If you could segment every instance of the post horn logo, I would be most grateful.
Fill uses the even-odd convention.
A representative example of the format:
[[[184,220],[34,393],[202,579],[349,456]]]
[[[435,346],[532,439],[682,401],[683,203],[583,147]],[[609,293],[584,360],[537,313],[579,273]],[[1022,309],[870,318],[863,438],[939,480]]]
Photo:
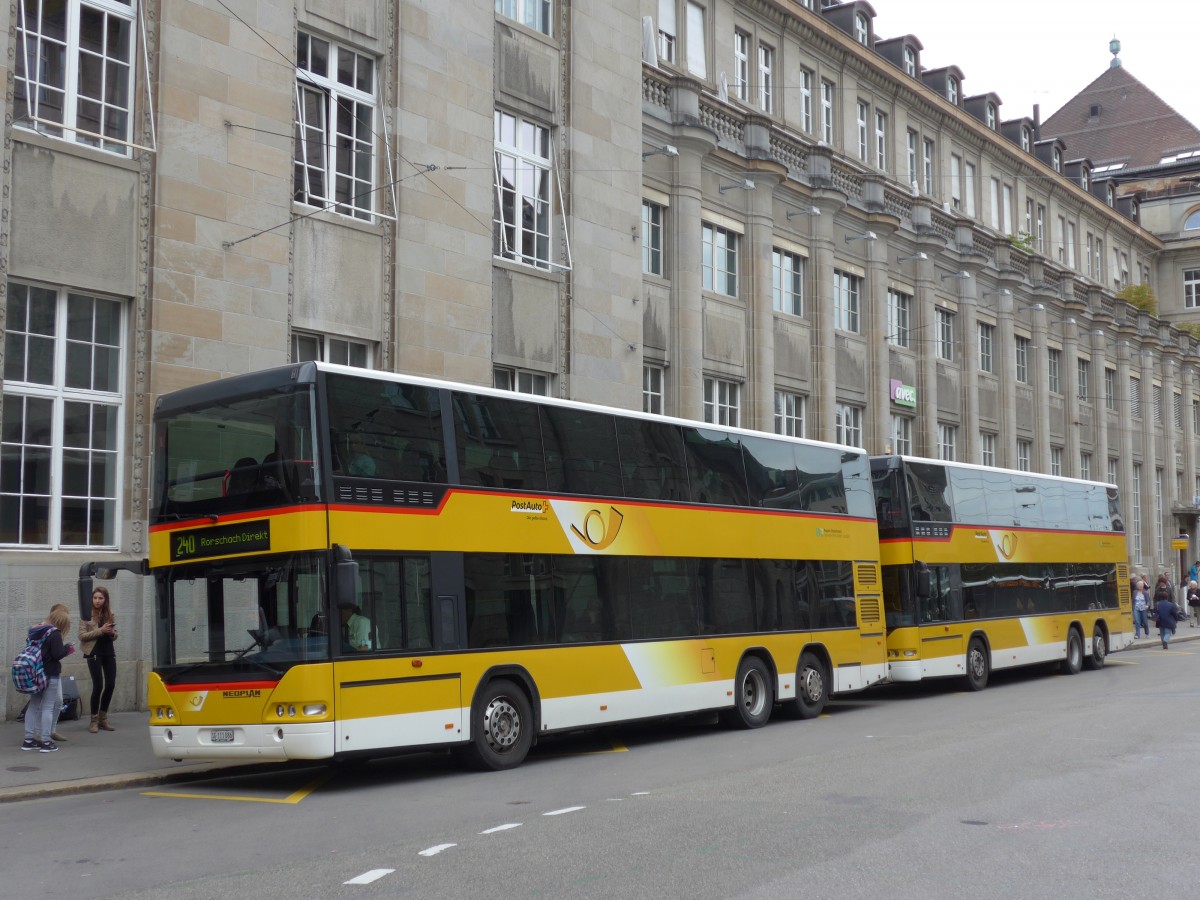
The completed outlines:
[[[606,523],[601,510],[593,508],[583,518],[582,527],[572,524],[570,529],[586,544],[594,550],[599,551],[607,549],[615,540],[623,523],[623,515],[614,507],[609,506],[610,514]]]
[[[998,547],[1001,554],[1006,560],[1012,560],[1017,551],[1018,538],[1016,534],[1012,532],[1006,532],[1002,534]]]

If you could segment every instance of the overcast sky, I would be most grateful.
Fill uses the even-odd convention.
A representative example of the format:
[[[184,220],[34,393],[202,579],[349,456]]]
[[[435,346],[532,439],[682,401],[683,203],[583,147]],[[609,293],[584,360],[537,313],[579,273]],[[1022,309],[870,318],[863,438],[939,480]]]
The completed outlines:
[[[995,92],[1002,100],[1001,118],[1005,120],[1033,115],[1033,104],[1039,104],[1042,122],[1105,71],[1112,57],[1107,45],[1115,35],[1121,43],[1120,58],[1126,70],[1193,124],[1200,128],[1200,90],[1187,72],[1196,55],[1200,24],[1200,5],[1194,0],[1091,0],[1087,3],[1053,0],[869,0],[876,14],[874,26],[877,39],[913,34],[922,42],[921,64],[929,69],[955,64],[964,72],[964,96]]]

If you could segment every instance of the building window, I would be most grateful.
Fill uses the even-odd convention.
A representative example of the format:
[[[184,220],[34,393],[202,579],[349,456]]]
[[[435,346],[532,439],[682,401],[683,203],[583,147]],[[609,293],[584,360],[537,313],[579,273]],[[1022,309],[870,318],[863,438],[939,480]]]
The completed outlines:
[[[658,7],[659,11],[658,26],[658,55],[661,60],[668,63],[675,63],[677,59],[677,41],[676,0],[659,0]]]
[[[773,77],[774,51],[772,47],[760,43],[758,54],[759,100],[759,105],[762,111],[769,114],[773,112]]]
[[[1052,152],[1052,167],[1056,173],[1061,173],[1062,169],[1062,154],[1060,149],[1054,148]]]
[[[912,417],[892,414],[891,418],[892,452],[901,455],[912,455],[913,451],[912,428]]]
[[[888,325],[887,342],[899,347],[910,347],[910,331],[912,296],[889,287],[887,294]]]
[[[993,372],[993,349],[995,326],[989,323],[979,322],[978,327],[979,349],[979,365],[980,371],[989,373]]]
[[[918,134],[910,128],[907,132],[908,179],[914,191],[917,189],[918,181]]]
[[[707,223],[702,224],[702,285],[704,289],[730,296],[737,296],[737,273],[738,235],[733,231]]]
[[[1110,457],[1107,462],[1107,482],[1110,484],[1117,484],[1118,464],[1117,459]]]
[[[1038,204],[1036,208],[1036,245],[1038,252],[1044,255],[1046,254],[1045,227],[1046,209],[1044,205]]]
[[[1079,400],[1086,401],[1089,399],[1090,387],[1090,360],[1083,358],[1078,358],[1077,363],[1077,395]]]
[[[663,262],[663,229],[664,207],[649,200],[642,200],[642,260],[644,273],[661,277],[664,273]]]
[[[862,408],[840,402],[835,404],[835,443],[856,447],[862,447]]]
[[[1094,277],[1096,281],[1101,282],[1104,280],[1104,244],[1103,239],[1097,237],[1095,241],[1093,265]]]
[[[1067,222],[1066,252],[1066,263],[1071,269],[1076,269],[1076,226],[1074,222]]]
[[[992,229],[998,231],[1000,230],[1000,181],[996,178],[991,178],[989,184],[989,224]]]
[[[497,389],[541,396],[549,396],[549,377],[543,373],[508,367],[495,367],[493,374],[493,386]]]
[[[992,130],[995,130],[997,126],[997,109],[995,104],[989,101],[986,105],[986,112],[985,114],[987,127]]]
[[[775,433],[800,438],[805,437],[806,396],[784,391],[776,390],[774,396],[774,423]]]
[[[497,109],[494,115],[495,127],[495,163],[497,218],[494,223],[495,235],[495,255],[545,269],[551,268],[550,214],[552,171],[549,127]]]
[[[648,364],[644,364],[642,392],[643,398],[643,412],[659,415],[664,413],[664,370],[662,366]]]
[[[869,24],[866,16],[861,13],[856,13],[854,18],[855,40],[864,46],[869,46]]]
[[[1058,216],[1058,238],[1057,257],[1059,262],[1065,262],[1066,254],[1066,221],[1064,216]]]
[[[1013,186],[1006,184],[1003,187],[1002,231],[1006,235],[1011,235],[1013,231],[1014,201]]]
[[[950,190],[951,204],[954,209],[960,209],[962,206],[962,191],[961,187],[962,169],[962,161],[959,156],[952,154],[950,158]]]
[[[296,88],[298,105],[295,132],[293,200],[306,205],[330,208],[341,214],[369,220],[374,211],[375,157],[375,64],[372,58],[327,40],[301,32],[297,34]]]
[[[362,368],[370,368],[371,364],[370,346],[363,342],[311,333],[296,332],[292,336],[292,362],[320,361]]]
[[[964,167],[964,211],[967,216],[972,217],[976,216],[976,200],[975,196],[976,168],[975,164],[971,162],[965,162]]]
[[[860,304],[862,279],[858,276],[834,269],[834,280],[835,328],[848,332],[859,333],[860,327]]]
[[[1200,400],[1196,399],[1192,399],[1192,427],[1195,435],[1200,435]]]
[[[864,161],[868,160],[868,124],[869,110],[868,105],[862,101],[858,101],[856,105],[856,117],[858,148],[858,158]]]
[[[9,282],[6,306],[6,337],[3,370],[3,418],[0,427],[0,545],[53,549],[96,547],[115,548],[118,542],[123,438],[125,344],[124,305],[120,301],[59,289]]]
[[[1152,393],[1154,421],[1161,424],[1164,421],[1163,416],[1163,405],[1162,401],[1163,397],[1162,388],[1161,384],[1156,383],[1152,385]]]
[[[128,156],[132,123],[135,0],[115,0],[39,2],[24,0],[14,17],[16,62],[14,85],[14,122],[53,136]]]
[[[734,93],[737,99],[744,101],[748,101],[750,87],[749,82],[749,69],[750,35],[740,30],[734,30]]]
[[[1049,348],[1047,355],[1047,387],[1053,393],[1061,393],[1060,386],[1060,372],[1061,350],[1054,348]]]
[[[1028,361],[1029,353],[1030,339],[1022,336],[1016,336],[1014,339],[1015,353],[1015,378],[1018,383],[1029,383]]]
[[[812,72],[801,68],[799,81],[800,99],[800,127],[806,134],[812,134]]]
[[[1106,410],[1116,410],[1116,399],[1115,386],[1117,373],[1115,369],[1106,367],[1104,371],[1104,398]]]
[[[957,106],[959,101],[959,80],[952,75],[947,78],[947,88],[946,97],[951,103]]]
[[[1129,380],[1130,402],[1130,417],[1139,419],[1141,418],[1140,397],[1140,379],[1132,375]]]
[[[705,9],[697,3],[688,2],[686,8],[686,18],[687,26],[686,41],[687,66],[689,73],[703,79],[707,77],[705,37]]]
[[[832,146],[834,142],[834,85],[829,81],[821,80],[821,139],[827,144]]]
[[[1134,463],[1132,467],[1132,506],[1129,514],[1131,525],[1131,533],[1132,545],[1130,549],[1131,554],[1136,557],[1140,555],[1141,545],[1141,514],[1142,492],[1142,465]]]
[[[1092,454],[1085,452],[1080,452],[1080,472],[1079,477],[1084,480],[1091,480],[1092,476],[1091,471],[1091,466]]]
[[[1050,474],[1057,476],[1062,476],[1062,460],[1063,452],[1061,447],[1052,447],[1050,450]]]
[[[956,449],[957,427],[953,425],[939,422],[937,428],[937,439],[938,459],[952,461],[956,459]]]
[[[1175,429],[1182,436],[1183,425],[1182,404],[1182,395],[1178,392],[1173,392],[1173,414],[1172,418]]]
[[[1200,268],[1194,269],[1185,269],[1183,272],[1184,294],[1185,308],[1196,308],[1200,307]]]
[[[714,378],[704,378],[703,420],[707,423],[735,427],[740,424],[740,385],[735,382]]]
[[[496,0],[495,9],[497,13],[505,17],[519,22],[532,29],[550,35],[550,0]]]
[[[1016,442],[1017,460],[1017,469],[1021,471],[1031,471],[1031,467],[1032,445],[1030,441],[1024,440],[1019,440]]]
[[[954,313],[938,307],[935,311],[936,319],[936,357],[948,361],[954,360]]]
[[[996,434],[989,432],[981,432],[980,437],[980,464],[987,466],[996,466]]]
[[[802,256],[775,248],[772,253],[773,271],[773,310],[797,316],[804,316],[804,285],[806,274],[806,260]]]
[[[1021,149],[1026,152],[1030,152],[1032,145],[1032,133],[1030,129],[1026,127],[1022,127],[1020,135],[1020,141]]]
[[[911,47],[905,46],[903,53],[903,68],[905,73],[911,77],[917,77],[917,60],[915,50]]]
[[[1184,226],[1184,231],[1192,230],[1196,230],[1200,229],[1200,211],[1198,211],[1190,214],[1185,221]]]
[[[886,170],[887,166],[887,115],[877,111],[875,117],[875,165],[882,170]]]
[[[927,138],[923,140],[923,163],[924,193],[928,196],[934,196],[934,140]]]

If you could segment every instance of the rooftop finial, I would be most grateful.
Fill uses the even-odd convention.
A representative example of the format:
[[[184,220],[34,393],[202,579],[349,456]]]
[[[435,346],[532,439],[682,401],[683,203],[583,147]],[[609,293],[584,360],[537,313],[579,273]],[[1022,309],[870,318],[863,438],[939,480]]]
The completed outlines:
[[[1114,57],[1110,62],[1110,68],[1119,68],[1122,64],[1120,58],[1116,55],[1120,52],[1121,46],[1120,42],[1114,34],[1114,38],[1110,41],[1109,48]]]

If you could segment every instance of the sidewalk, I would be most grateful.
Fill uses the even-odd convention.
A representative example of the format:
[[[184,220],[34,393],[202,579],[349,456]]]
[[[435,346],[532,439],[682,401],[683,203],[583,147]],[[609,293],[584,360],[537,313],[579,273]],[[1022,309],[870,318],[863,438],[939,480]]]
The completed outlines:
[[[91,734],[87,731],[89,720],[86,715],[79,720],[60,722],[58,731],[69,739],[54,753],[22,751],[23,723],[18,721],[0,722],[0,803],[67,794],[149,786],[191,780],[232,769],[273,768],[281,764],[255,761],[199,763],[159,759],[153,755],[148,734],[147,713],[139,711],[111,714],[110,721],[117,731]],[[1172,643],[1200,640],[1200,629],[1185,626],[1178,631]],[[1156,632],[1134,642],[1129,649],[1153,649],[1161,646]]]

